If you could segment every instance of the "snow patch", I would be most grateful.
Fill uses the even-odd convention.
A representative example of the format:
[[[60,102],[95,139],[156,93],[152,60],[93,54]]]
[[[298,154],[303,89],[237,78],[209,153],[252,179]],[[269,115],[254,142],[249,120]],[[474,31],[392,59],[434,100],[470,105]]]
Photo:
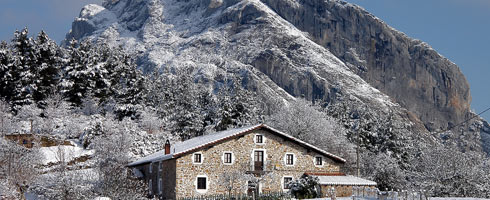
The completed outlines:
[[[93,155],[94,151],[95,150],[85,150],[80,144],[73,142],[70,143],[74,146],[63,145],[48,147],[40,147],[39,151],[44,157],[44,158],[41,163],[45,165],[52,163],[57,163],[63,160],[66,162],[68,162],[72,161],[77,158],[84,156],[88,156]]]

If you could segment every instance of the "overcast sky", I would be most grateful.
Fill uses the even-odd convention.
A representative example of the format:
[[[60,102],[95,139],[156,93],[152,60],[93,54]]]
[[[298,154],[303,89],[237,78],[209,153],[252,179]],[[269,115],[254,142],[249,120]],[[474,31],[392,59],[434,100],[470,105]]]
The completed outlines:
[[[490,0],[346,0],[363,7],[393,27],[405,33],[411,37],[420,39],[428,43],[441,54],[457,64],[466,76],[470,84],[473,98],[472,107],[478,113],[490,106],[490,49]],[[50,37],[59,42],[63,39],[66,33],[70,30],[73,19],[78,16],[80,10],[85,4],[94,3],[100,4],[103,0],[0,0],[0,40],[10,40],[15,30],[27,26],[32,34],[36,34],[42,29],[46,31]],[[483,115],[486,119],[490,119],[490,111]]]

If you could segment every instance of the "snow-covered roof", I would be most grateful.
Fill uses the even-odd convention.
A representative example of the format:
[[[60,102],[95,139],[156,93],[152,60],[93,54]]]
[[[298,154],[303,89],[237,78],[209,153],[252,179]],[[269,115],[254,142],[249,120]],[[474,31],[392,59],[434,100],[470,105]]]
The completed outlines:
[[[280,135],[296,142],[306,147],[317,151],[323,154],[328,157],[340,162],[345,162],[345,159],[337,156],[312,145],[294,137],[279,131],[268,126],[264,124],[256,124],[258,125],[249,126],[240,128],[232,129],[194,138],[178,143],[172,145],[170,154],[165,155],[165,150],[162,150],[142,158],[131,163],[127,166],[135,166],[151,162],[154,162],[166,160],[178,157],[190,152],[192,152],[204,147],[235,137],[239,135],[245,134],[253,130],[261,128],[269,129],[273,133]]]
[[[377,184],[376,182],[360,178],[355,176],[348,175],[346,176],[317,176],[319,179],[319,184],[322,185],[343,185],[362,186],[376,186]]]

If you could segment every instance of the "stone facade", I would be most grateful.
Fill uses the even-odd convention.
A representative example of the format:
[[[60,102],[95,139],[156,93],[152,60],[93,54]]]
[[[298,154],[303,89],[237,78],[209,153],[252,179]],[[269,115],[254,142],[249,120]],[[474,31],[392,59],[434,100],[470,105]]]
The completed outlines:
[[[293,180],[299,178],[306,172],[319,172],[326,173],[339,172],[343,163],[332,159],[323,154],[287,138],[273,133],[266,129],[257,129],[244,134],[201,149],[197,149],[193,152],[189,152],[177,158],[153,163],[151,174],[149,171],[149,164],[136,167],[145,174],[145,180],[148,184],[150,179],[152,183],[152,195],[158,195],[164,199],[174,199],[184,197],[191,197],[205,195],[228,194],[227,184],[223,179],[231,174],[241,174],[234,185],[230,192],[235,193],[247,193],[249,189],[249,180],[253,177],[260,180],[258,186],[258,192],[274,192],[287,191],[284,187],[284,177],[291,177]],[[254,151],[264,151],[264,167],[263,171],[254,171]],[[197,190],[197,177],[206,177],[206,190]],[[232,163],[228,164],[224,163],[224,153],[232,153]],[[293,165],[286,165],[286,154],[293,154]],[[193,157],[196,153],[201,154],[202,163],[194,163]],[[263,144],[257,144],[255,140],[257,134],[263,135]],[[315,165],[315,157],[321,156],[323,164],[320,166]],[[159,178],[162,178],[162,192],[159,194],[158,184]],[[163,166],[160,172],[158,166],[160,162]]]
[[[329,191],[333,188],[335,189],[335,193],[336,197],[351,197],[353,194],[353,186],[351,185],[321,185],[321,189],[322,197],[329,197],[328,191]],[[377,187],[374,186],[356,186],[365,189],[365,188],[369,188],[373,189]]]
[[[36,142],[38,142],[36,138],[33,134],[11,134],[9,135],[5,135],[5,139],[7,139],[13,141],[18,144],[23,146],[27,148],[32,148]]]

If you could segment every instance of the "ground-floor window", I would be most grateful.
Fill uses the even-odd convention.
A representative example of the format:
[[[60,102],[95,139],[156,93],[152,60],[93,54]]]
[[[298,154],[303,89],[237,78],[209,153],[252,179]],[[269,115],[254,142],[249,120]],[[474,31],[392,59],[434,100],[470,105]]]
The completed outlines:
[[[207,176],[205,175],[199,175],[201,176],[197,176],[195,184],[196,184],[196,188],[197,192],[202,193],[203,193],[207,192],[209,185],[208,181],[209,181]]]
[[[288,190],[290,189],[289,182],[291,182],[293,178],[291,177],[284,177],[283,180],[283,189]]]
[[[197,189],[201,189],[203,190],[207,189],[206,186],[206,178],[204,177],[198,177],[198,184]]]

